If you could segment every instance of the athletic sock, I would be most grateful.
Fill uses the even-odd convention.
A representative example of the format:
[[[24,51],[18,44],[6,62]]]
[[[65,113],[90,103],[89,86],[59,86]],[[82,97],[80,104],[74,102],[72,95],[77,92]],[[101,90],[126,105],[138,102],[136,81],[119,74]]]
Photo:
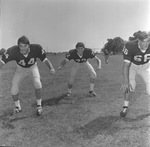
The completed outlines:
[[[68,93],[72,94],[71,93],[71,90],[73,89],[68,89]]]
[[[18,100],[19,101],[15,101],[15,106],[19,108],[20,111],[21,109],[20,101]]]
[[[129,101],[124,101],[124,106],[128,107],[129,105]]]
[[[37,99],[37,106],[39,106],[40,105],[41,107],[42,97],[41,99]]]
[[[93,91],[94,87],[95,84],[91,83],[90,84],[90,91]]]

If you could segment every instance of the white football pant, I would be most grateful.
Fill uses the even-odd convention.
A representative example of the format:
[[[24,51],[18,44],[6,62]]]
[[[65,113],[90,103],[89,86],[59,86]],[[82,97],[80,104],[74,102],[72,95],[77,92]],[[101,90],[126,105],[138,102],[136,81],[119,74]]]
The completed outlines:
[[[78,63],[74,62],[73,63],[71,70],[71,73],[69,81],[70,84],[73,84],[75,77],[76,74],[80,68],[84,68],[84,66],[89,74],[90,72],[90,77],[94,79],[97,77],[96,73],[94,69],[91,64],[87,61],[87,62],[82,63]]]
[[[133,92],[135,89],[136,85],[136,81],[135,79],[137,74],[139,74],[143,79],[146,84],[146,89],[148,94],[150,95],[150,62],[147,63],[142,65],[136,65],[133,63],[132,62],[130,67],[129,74],[129,79],[130,83],[132,86]]]
[[[34,65],[29,68],[22,68],[21,66],[17,65],[17,68],[12,81],[11,94],[14,95],[18,94],[19,92],[19,88],[21,84],[25,77],[27,77],[29,75],[31,78],[35,89],[39,89],[42,88],[42,84],[41,84],[39,71],[37,65],[37,63],[34,64]]]

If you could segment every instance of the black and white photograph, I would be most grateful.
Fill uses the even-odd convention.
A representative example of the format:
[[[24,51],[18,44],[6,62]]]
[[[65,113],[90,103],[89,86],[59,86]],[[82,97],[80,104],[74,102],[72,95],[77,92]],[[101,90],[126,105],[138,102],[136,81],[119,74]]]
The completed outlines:
[[[150,0],[0,0],[0,147],[150,147]]]

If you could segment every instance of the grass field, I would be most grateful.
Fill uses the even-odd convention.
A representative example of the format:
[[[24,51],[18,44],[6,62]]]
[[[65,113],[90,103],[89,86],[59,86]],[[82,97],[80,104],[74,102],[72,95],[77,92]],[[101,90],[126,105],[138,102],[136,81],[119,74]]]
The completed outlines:
[[[105,64],[103,55],[99,54],[98,56],[102,61],[102,69],[96,73],[98,75],[95,87],[95,91],[97,94],[96,98],[89,97],[88,93],[89,89],[89,77],[84,68],[77,74],[72,93],[71,99],[64,99],[67,89],[67,83],[72,62],[69,62],[61,71],[56,71],[56,75],[50,75],[46,66],[40,62],[38,64],[40,71],[43,87],[43,114],[39,117],[36,116],[36,104],[33,86],[29,78],[25,79],[21,88],[20,89],[20,98],[23,112],[12,117],[11,115],[14,105],[10,93],[11,82],[15,71],[15,62],[9,63],[0,70],[0,142],[0,146],[29,147],[150,147],[150,118],[149,103],[150,101],[146,92],[144,83],[139,76],[137,80],[137,87],[135,95],[131,102],[130,110],[126,118],[120,118],[119,114],[122,108],[123,100],[123,95],[120,89],[122,81],[122,66],[123,64],[122,55],[110,56],[109,64]],[[61,61],[64,59],[65,55],[60,53],[56,55],[50,53],[48,57],[56,69],[57,69]],[[96,62],[90,59],[90,63],[96,68]]]

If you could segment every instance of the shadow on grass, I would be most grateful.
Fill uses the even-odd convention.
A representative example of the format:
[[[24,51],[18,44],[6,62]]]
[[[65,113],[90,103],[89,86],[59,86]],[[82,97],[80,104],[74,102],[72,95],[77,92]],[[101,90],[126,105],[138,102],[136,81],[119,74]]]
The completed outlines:
[[[112,136],[116,133],[121,130],[123,130],[130,129],[128,130],[134,129],[134,130],[145,127],[150,127],[149,125],[140,125],[139,123],[129,127],[124,124],[123,128],[122,125],[122,121],[129,122],[129,123],[134,122],[140,121],[144,119],[145,118],[150,116],[150,113],[146,114],[141,115],[134,119],[124,118],[119,117],[121,116],[103,116],[99,117],[92,121],[86,124],[75,129],[74,128],[74,132],[80,134],[83,138],[88,139],[93,139],[95,136],[100,135],[112,135]]]
[[[127,122],[131,122],[140,121],[150,116],[150,113],[146,113],[148,114],[143,114],[138,116],[135,118],[130,118],[126,117],[122,119]]]
[[[4,129],[13,129],[15,128],[13,124],[11,123],[18,121],[34,117],[37,117],[35,114],[27,116],[22,116],[22,113],[21,113],[14,115],[13,114],[12,110],[10,109],[6,109],[8,110],[4,111],[2,115],[0,115],[0,120],[2,124],[1,128]],[[61,100],[66,98],[66,94],[64,94],[56,98],[46,99],[48,100],[43,100],[42,103],[43,106],[48,106],[57,105]],[[36,107],[36,103],[35,103],[31,106]]]
[[[42,100],[42,106],[44,107],[45,106],[49,106],[58,105],[59,102],[64,99],[68,100],[70,98],[67,98],[66,94],[63,94],[63,95],[56,97],[48,99]],[[35,102],[33,105],[32,103],[32,107],[36,107],[37,106]]]
[[[0,121],[2,125],[1,128],[4,129],[15,129],[15,126],[11,123],[18,121],[33,117],[34,117],[34,115],[26,116],[22,116],[22,113],[20,113],[13,115],[13,113],[11,109],[7,109],[9,110],[4,111],[2,115],[0,115]]]
[[[74,130],[75,132],[81,134],[82,137],[83,135],[83,138],[87,139],[91,139],[100,134],[104,134],[102,135],[106,134],[109,135],[107,134],[111,134],[111,135],[115,133],[120,129],[119,126],[115,125],[115,121],[116,122],[121,118],[118,116],[101,116],[103,117],[99,117],[92,121],[87,124],[86,123],[83,127],[82,125],[81,127]]]
[[[2,115],[0,115],[1,128],[4,129],[13,129],[16,127],[14,125],[10,123],[10,118],[12,114],[12,113],[9,109],[8,111],[4,111]]]
[[[19,117],[15,116],[17,115],[13,115],[12,110],[8,109],[9,110],[4,111],[2,115],[0,115],[0,121],[2,125],[1,128],[4,129],[14,129],[15,127],[11,122],[17,121],[20,120],[27,118],[27,117],[24,116],[22,117],[23,116]]]

